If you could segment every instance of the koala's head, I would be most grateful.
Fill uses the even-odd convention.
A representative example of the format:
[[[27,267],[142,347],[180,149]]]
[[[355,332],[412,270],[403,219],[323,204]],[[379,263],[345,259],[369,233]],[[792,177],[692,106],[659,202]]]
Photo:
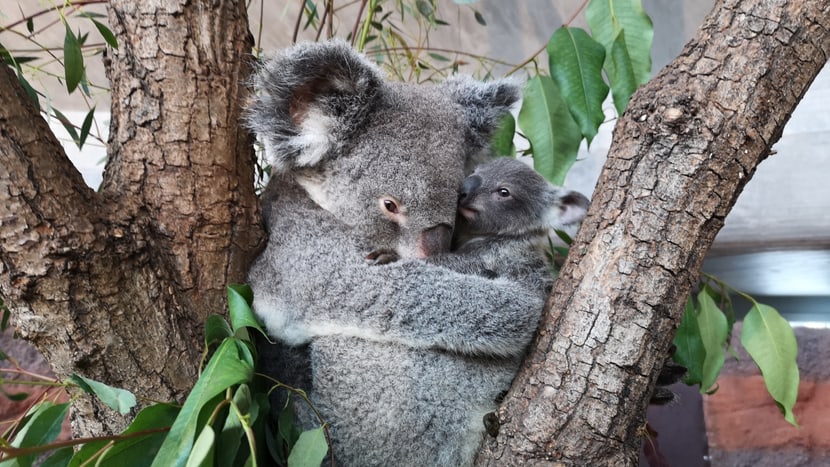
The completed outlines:
[[[508,81],[482,83],[466,78],[456,78],[437,86],[397,84],[385,81],[377,68],[342,41],[296,45],[265,61],[253,80],[257,93],[248,107],[246,121],[263,143],[273,171],[291,174],[315,202],[363,235],[376,248],[394,249],[401,257],[421,257],[447,250],[455,217],[458,188],[471,161],[487,151],[490,135],[519,96],[518,86]]]
[[[459,214],[467,232],[476,235],[517,235],[552,229],[566,230],[570,227],[576,227],[586,214],[590,202],[583,194],[555,186],[547,182],[541,175],[519,160],[508,158],[500,158],[491,162],[478,166],[472,174],[464,180],[459,196]]]

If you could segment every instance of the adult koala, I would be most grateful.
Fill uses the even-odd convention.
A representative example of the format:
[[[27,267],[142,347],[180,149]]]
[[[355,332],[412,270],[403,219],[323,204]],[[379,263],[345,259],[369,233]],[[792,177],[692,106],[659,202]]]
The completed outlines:
[[[249,279],[255,295],[254,308],[271,335],[283,345],[306,346],[310,354],[312,382],[309,396],[332,428],[333,454],[339,465],[470,465],[483,436],[482,416],[495,408],[497,396],[509,386],[513,373],[501,371],[508,365],[514,369],[534,334],[545,294],[506,279],[463,274],[417,259],[448,250],[456,214],[457,192],[467,169],[488,152],[489,136],[520,94],[515,84],[507,82],[482,83],[459,77],[438,86],[417,86],[386,82],[371,63],[341,42],[297,45],[266,61],[255,77],[257,95],[249,105],[247,121],[264,145],[274,172],[263,201],[270,235],[268,246],[251,268]],[[367,263],[367,253],[379,249],[394,250],[402,260],[382,266]],[[317,422],[306,413],[299,416],[307,426]]]

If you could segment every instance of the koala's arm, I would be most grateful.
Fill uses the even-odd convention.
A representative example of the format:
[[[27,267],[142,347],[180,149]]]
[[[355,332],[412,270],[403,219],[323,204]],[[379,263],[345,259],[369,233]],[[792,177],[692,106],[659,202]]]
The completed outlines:
[[[290,344],[300,344],[322,335],[346,335],[422,348],[438,348],[475,355],[514,356],[522,354],[535,332],[544,302],[544,294],[512,281],[459,273],[418,260],[401,260],[384,266],[366,265],[364,248],[347,227],[340,225],[327,213],[302,196],[283,196],[272,209],[270,220],[271,234],[268,247],[251,268],[249,279],[255,295],[254,308],[272,335]]]

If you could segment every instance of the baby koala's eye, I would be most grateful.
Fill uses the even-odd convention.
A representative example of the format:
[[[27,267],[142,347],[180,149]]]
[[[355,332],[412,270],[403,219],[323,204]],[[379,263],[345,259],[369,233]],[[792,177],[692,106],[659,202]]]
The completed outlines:
[[[509,189],[502,187],[497,190],[499,196],[505,198],[510,196],[511,194],[509,190]]]
[[[385,209],[390,213],[397,214],[399,211],[398,205],[393,201],[389,199],[383,199],[382,201],[384,208]]]

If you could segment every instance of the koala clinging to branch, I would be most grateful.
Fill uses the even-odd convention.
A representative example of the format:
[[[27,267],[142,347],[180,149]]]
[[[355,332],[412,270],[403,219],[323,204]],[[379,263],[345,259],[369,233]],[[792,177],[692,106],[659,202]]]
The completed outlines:
[[[306,346],[310,357],[309,396],[331,427],[334,457],[339,465],[470,465],[483,436],[482,414],[493,409],[495,398],[509,386],[512,377],[500,369],[516,363],[533,337],[546,296],[543,292],[504,277],[493,279],[455,271],[417,259],[448,251],[456,212],[457,193],[466,169],[487,156],[489,137],[520,95],[516,85],[508,81],[478,82],[460,77],[434,87],[388,83],[370,62],[341,42],[297,45],[266,61],[254,78],[257,94],[248,106],[247,121],[264,145],[274,171],[263,200],[270,241],[249,272],[249,281],[254,291],[254,309],[271,335],[284,346]],[[401,260],[381,267],[365,263],[365,254],[375,247],[395,251]],[[297,404],[300,418],[309,427],[314,421],[302,404]]]

